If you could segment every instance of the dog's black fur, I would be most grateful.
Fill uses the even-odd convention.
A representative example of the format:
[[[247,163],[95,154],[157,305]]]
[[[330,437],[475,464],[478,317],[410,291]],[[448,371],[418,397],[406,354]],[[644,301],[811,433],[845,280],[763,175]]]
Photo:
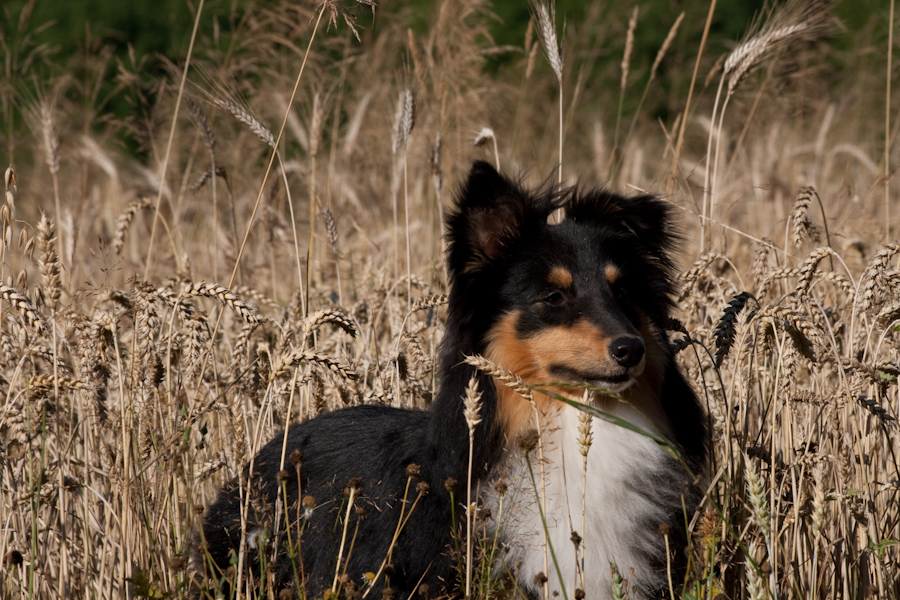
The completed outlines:
[[[663,360],[662,389],[655,394],[664,415],[659,424],[693,469],[702,469],[706,459],[705,418],[696,397],[675,364],[666,341],[639,340],[647,324],[662,333],[673,307],[673,265],[670,258],[675,240],[668,205],[649,196],[626,198],[605,191],[543,190],[531,192],[498,174],[488,163],[476,162],[458,196],[456,210],[447,218],[449,307],[440,357],[440,389],[429,412],[362,405],[337,411],[289,428],[286,455],[302,451],[299,491],[295,468],[288,459],[283,473],[293,542],[302,524],[301,557],[289,558],[282,547],[274,573],[281,587],[293,585],[296,573],[303,573],[307,597],[319,597],[331,587],[342,537],[348,481],[358,477],[362,485],[355,503],[364,513],[351,512],[345,559],[351,537],[358,526],[346,573],[359,585],[365,572],[377,572],[386,555],[399,520],[409,464],[418,464],[421,470],[407,496],[407,514],[419,480],[431,488],[418,501],[393,550],[388,576],[397,598],[411,597],[420,583],[428,583],[434,598],[438,591],[460,596],[452,533],[460,525],[451,520],[451,497],[445,483],[454,478],[464,491],[469,455],[468,429],[462,413],[465,386],[473,374],[479,377],[482,396],[481,422],[475,432],[473,477],[485,485],[520,433],[503,413],[503,398],[492,381],[463,362],[466,356],[487,354],[500,318],[515,312],[519,315],[514,336],[524,340],[540,332],[586,319],[598,327],[611,327],[619,337],[610,343],[621,350],[619,358],[600,357],[608,363],[630,366],[635,357],[623,357],[622,338],[643,354],[643,344],[658,343]],[[216,502],[205,511],[203,526],[205,578],[221,578],[209,564],[226,570],[241,541],[240,504],[236,479],[225,485]],[[279,475],[283,438],[280,433],[259,452],[253,463],[246,531],[255,536],[264,525],[272,536],[276,499],[282,495]],[[575,274],[577,291],[548,288],[548,272],[561,264]],[[554,363],[550,371],[577,381],[597,378]],[[304,524],[302,497],[314,497],[318,504]],[[259,578],[258,550],[248,548],[246,562]],[[608,261],[615,261],[617,282],[607,284],[603,270]],[[567,216],[560,224],[548,224],[548,216],[562,206]],[[380,598],[386,577],[378,578],[369,597]],[[672,532],[683,530],[683,516],[672,514]],[[456,521],[462,520],[461,493],[456,492]],[[282,511],[280,541],[286,542]],[[605,571],[610,565],[589,565]]]

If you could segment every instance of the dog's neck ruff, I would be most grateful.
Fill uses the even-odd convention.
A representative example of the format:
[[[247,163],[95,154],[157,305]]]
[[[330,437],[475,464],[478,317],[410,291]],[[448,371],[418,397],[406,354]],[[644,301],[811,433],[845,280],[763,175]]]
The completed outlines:
[[[587,477],[578,443],[579,410],[556,402],[551,414],[546,414],[542,434],[544,458],[544,482],[542,486],[538,448],[530,452],[531,474],[522,450],[512,448],[493,476],[508,483],[501,513],[496,491],[485,500],[507,546],[501,552],[501,562],[515,575],[520,585],[540,598],[540,588],[535,582],[541,573],[548,577],[550,597],[562,597],[563,585],[571,599],[576,588],[583,588],[590,598],[612,598],[611,564],[615,564],[624,578],[628,577],[632,597],[645,598],[664,587],[666,582],[665,563],[659,561],[665,554],[665,540],[659,533],[659,525],[673,521],[673,516],[682,512],[680,491],[686,476],[678,463],[667,455],[651,438],[598,418],[592,419],[593,443],[587,455]],[[649,432],[653,431],[650,422],[627,404],[619,404],[607,411]],[[544,488],[546,525],[562,578],[561,582],[548,549],[545,567],[544,531],[539,504]],[[580,575],[582,547],[577,553],[572,538],[573,530],[583,538],[584,563],[584,584]]]

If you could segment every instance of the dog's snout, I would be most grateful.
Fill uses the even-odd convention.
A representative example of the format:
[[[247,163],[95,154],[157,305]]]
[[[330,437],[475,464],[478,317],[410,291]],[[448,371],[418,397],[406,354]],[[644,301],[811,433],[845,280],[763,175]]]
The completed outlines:
[[[630,368],[639,364],[644,356],[645,348],[643,341],[639,338],[635,337],[621,337],[614,340],[609,346],[610,355],[622,366],[626,368]]]

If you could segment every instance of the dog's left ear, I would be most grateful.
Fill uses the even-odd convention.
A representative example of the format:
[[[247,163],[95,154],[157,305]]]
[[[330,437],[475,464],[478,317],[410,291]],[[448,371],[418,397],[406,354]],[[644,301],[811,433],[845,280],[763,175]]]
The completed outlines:
[[[603,190],[598,190],[573,199],[566,207],[566,218],[579,222],[594,222],[602,226],[612,226],[632,234],[641,245],[655,255],[660,256],[668,252],[678,237],[673,225],[670,206],[665,202],[650,195],[627,197]]]
[[[501,175],[488,162],[476,161],[457,197],[457,208],[447,219],[450,269],[455,273],[470,273],[480,271],[501,261],[508,256],[513,245],[526,235],[526,229],[545,223],[549,210],[542,204],[549,204],[549,200],[531,196],[518,185]]]

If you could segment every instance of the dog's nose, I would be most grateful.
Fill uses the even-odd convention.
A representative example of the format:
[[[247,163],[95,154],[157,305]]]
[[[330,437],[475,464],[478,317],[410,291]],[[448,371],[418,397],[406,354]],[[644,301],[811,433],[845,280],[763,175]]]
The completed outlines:
[[[621,337],[616,339],[610,344],[609,349],[610,355],[622,366],[626,368],[630,368],[635,366],[640,363],[644,355],[645,349],[644,343],[640,338],[634,337]]]

